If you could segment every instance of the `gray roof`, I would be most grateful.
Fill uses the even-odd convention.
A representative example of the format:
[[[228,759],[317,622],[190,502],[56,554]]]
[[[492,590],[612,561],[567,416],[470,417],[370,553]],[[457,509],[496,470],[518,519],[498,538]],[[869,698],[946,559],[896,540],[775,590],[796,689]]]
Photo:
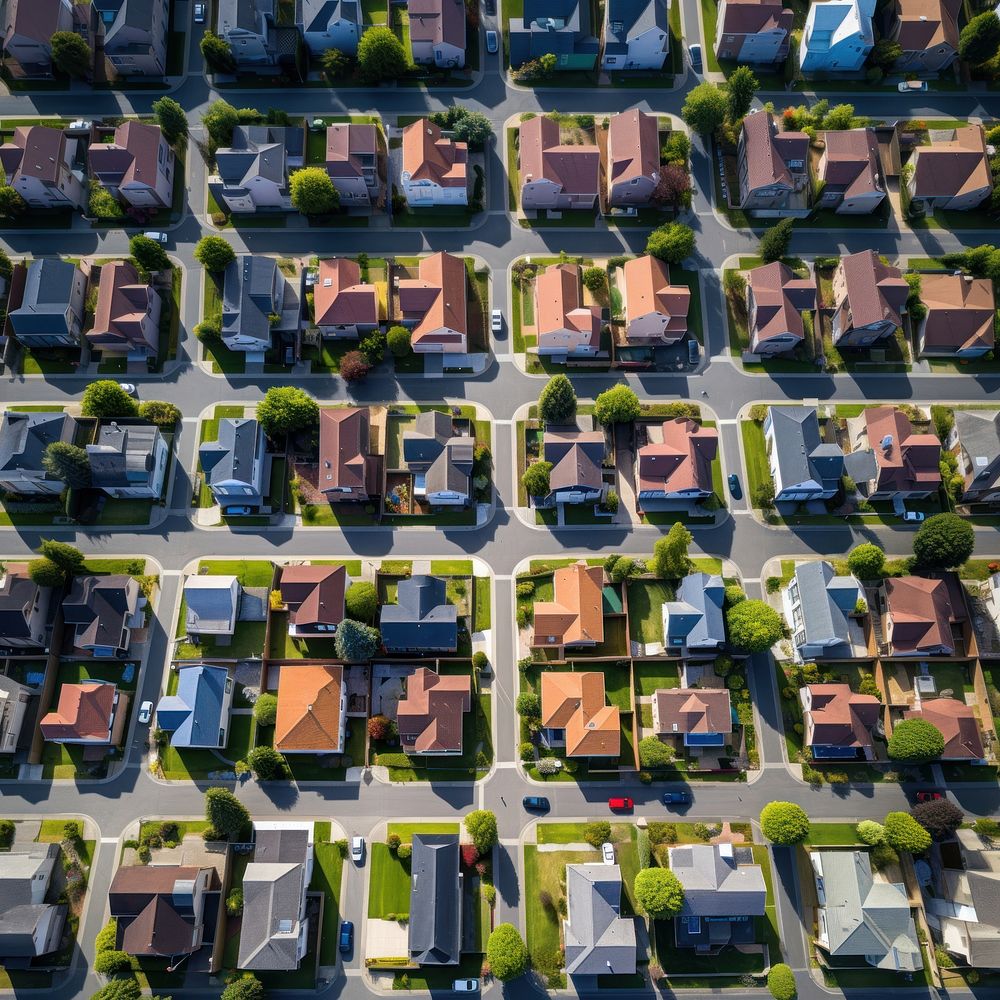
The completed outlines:
[[[68,333],[70,329],[65,320],[65,313],[72,299],[73,284],[79,268],[68,261],[50,258],[34,259],[28,266],[22,302],[18,308],[10,312],[9,316],[16,336]]]
[[[608,0],[605,15],[605,53],[610,54],[627,54],[629,40],[635,39],[650,29],[658,28],[666,34],[668,24],[666,0]]]
[[[685,897],[681,913],[685,916],[716,917],[761,916],[765,913],[766,889],[761,867],[755,864],[738,864],[732,845],[687,845],[669,849],[670,867],[684,885]]]
[[[454,648],[457,644],[457,607],[447,602],[445,581],[432,576],[418,575],[400,580],[397,589],[397,603],[382,605],[380,617],[380,626],[383,644],[388,652],[393,650]]]
[[[455,965],[460,961],[462,929],[462,878],[459,867],[459,839],[455,834],[416,834],[412,840],[409,930],[409,950],[411,959],[422,965]]]
[[[343,19],[361,26],[361,12],[358,0],[296,0],[297,6],[296,19],[306,32],[324,32],[331,22]]]
[[[254,459],[258,452],[258,445],[263,452],[263,430],[254,418],[223,418],[219,421],[217,440],[203,442],[199,449],[199,456],[208,484],[214,486],[230,484],[234,485],[245,484],[259,489],[262,484],[253,480]],[[257,470],[262,473],[262,463]]]
[[[273,19],[275,0],[219,0],[218,17],[219,32],[224,35],[228,31],[238,28],[250,32],[258,32],[260,28],[260,20],[262,16],[270,15]]]
[[[5,473],[38,472],[42,470],[42,458],[48,445],[54,441],[73,442],[76,429],[76,420],[63,412],[19,412],[7,410],[0,415],[0,477]],[[46,474],[46,479],[55,478]]]
[[[955,409],[954,413],[955,427],[962,447],[969,457],[972,467],[973,483],[974,489],[982,489],[994,484],[1000,479],[1000,412]]]
[[[277,262],[274,258],[243,253],[227,265],[224,274],[222,337],[243,335],[263,340],[270,340],[270,329],[269,315],[273,307],[280,310],[283,299],[282,291],[284,280],[277,268]],[[272,292],[276,279],[278,283],[278,291],[272,299]]]
[[[634,974],[636,970],[636,936],[634,921],[620,916],[620,905],[622,886],[621,871],[618,865],[589,863],[566,865],[568,913],[564,926],[566,972],[571,975]]]
[[[222,628],[235,620],[240,587],[237,581],[234,595],[233,582],[236,578],[232,576],[194,576],[188,578],[183,589],[186,611],[185,627],[195,631]]]
[[[676,600],[666,605],[670,618],[672,635],[684,635],[686,645],[694,646],[725,642],[725,630],[723,618],[724,584],[721,576],[694,572],[683,579],[676,593]]]
[[[105,47],[114,47],[115,51],[121,51],[123,47],[114,45],[115,36],[126,27],[144,31],[151,37],[154,6],[160,0],[115,0],[102,2],[98,0],[92,4],[97,12],[109,11],[115,14],[112,21],[106,22],[105,37]],[[135,45],[136,49],[143,49],[147,46]],[[126,52],[129,46],[124,46]]]
[[[101,426],[96,443],[87,446],[93,486],[99,488],[126,488],[147,483],[155,466],[155,453],[161,439],[159,428],[152,424],[121,425],[112,422]]]
[[[15,958],[29,958],[40,954],[35,944],[36,930],[43,921],[47,920],[51,911],[56,910],[58,934],[54,929],[50,937],[57,942],[61,937],[61,929],[67,913],[67,907],[62,904],[27,904],[12,907],[0,913],[0,959]]]
[[[584,0],[525,0],[522,20],[511,18],[509,32],[512,65],[516,66],[530,58],[536,58],[544,53],[563,54],[592,54],[596,57],[601,43],[592,33],[589,3]],[[564,22],[564,27],[555,27],[552,23]]]
[[[35,932],[39,924],[48,917],[53,909],[57,911],[59,934],[68,908],[62,905],[38,904],[32,903],[32,881],[36,875],[44,875],[47,886],[60,851],[59,844],[33,844],[30,850],[0,854],[0,958],[28,958],[36,955]],[[59,938],[53,933],[50,938]]]
[[[244,189],[252,178],[263,177],[279,185],[284,185],[287,179],[289,157],[302,156],[303,142],[303,129],[265,126],[237,126],[234,130],[230,146],[218,149],[216,153],[216,168],[218,174],[228,189]]]
[[[771,406],[768,411],[773,427],[776,452],[776,459],[782,482],[787,486],[814,480],[825,489],[836,489],[844,467],[844,457],[840,448],[833,444],[826,444],[821,441],[817,415],[815,407],[785,406]]]
[[[32,638],[29,620],[31,609],[39,595],[39,588],[26,572],[12,572],[8,565],[6,572],[0,572],[0,636],[10,639],[16,638],[25,639]],[[4,689],[3,681],[7,678],[0,674],[0,690]]]
[[[804,629],[807,643],[828,641],[833,638],[840,638],[847,643],[849,636],[848,614],[853,611],[861,594],[861,588],[853,576],[837,576],[831,564],[825,561],[807,561],[799,564],[795,570],[795,578],[798,588]]]
[[[409,471],[425,473],[425,486],[427,494],[451,491],[469,496],[473,460],[474,441],[470,436],[455,436],[451,415],[436,410],[419,413],[412,430],[404,431],[402,440],[403,458]]]

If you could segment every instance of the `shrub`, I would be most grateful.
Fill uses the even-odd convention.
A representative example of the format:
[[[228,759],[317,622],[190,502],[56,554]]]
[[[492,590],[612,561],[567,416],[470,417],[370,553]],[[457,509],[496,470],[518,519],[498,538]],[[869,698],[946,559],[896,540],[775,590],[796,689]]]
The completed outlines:
[[[944,513],[930,516],[921,526],[914,538],[913,546],[916,563],[919,568],[930,570],[943,570],[959,566],[971,557],[975,544],[974,529],[968,521],[954,513]]]
[[[472,659],[472,665],[473,669],[479,672],[483,672],[488,667],[488,658],[485,652],[481,650],[474,652]]]
[[[71,820],[64,823],[63,830],[63,839],[69,841],[75,845],[82,841],[82,825],[79,821]]]
[[[753,599],[741,602],[727,611],[726,618],[730,641],[735,646],[749,652],[762,652],[769,648],[784,635],[784,624],[780,614],[771,606],[760,600]]]
[[[560,762],[557,758],[551,757],[544,757],[539,759],[536,765],[536,769],[540,775],[551,775],[557,773],[560,769]]]
[[[656,919],[665,919],[674,917],[680,912],[684,902],[684,889],[678,877],[668,868],[641,868],[634,880],[634,890],[636,901],[648,915]]]
[[[882,577],[884,572],[885,557],[883,549],[872,543],[863,543],[853,548],[848,557],[848,567],[853,575],[862,580],[874,580]]]
[[[546,423],[565,423],[573,419],[576,414],[577,406],[577,398],[572,383],[565,374],[560,373],[551,377],[540,393],[538,408],[540,419]]]
[[[386,845],[391,852],[397,852],[401,842],[401,836],[395,833],[391,833],[387,836]]]
[[[790,967],[784,963],[778,963],[771,966],[767,978],[768,989],[775,1000],[794,1000],[797,994],[797,990],[794,975]]]
[[[870,820],[864,820],[857,824],[856,831],[858,838],[864,843],[870,846],[874,846],[885,842],[885,832],[884,827],[880,823]]]
[[[117,950],[105,950],[96,955],[94,963],[94,969],[98,974],[106,976],[114,976],[131,970],[131,958],[126,952]]]
[[[254,706],[253,711],[254,718],[258,726],[269,727],[274,726],[276,722],[277,708],[277,696],[266,692],[260,694],[257,699]]]
[[[904,851],[916,854],[922,853],[930,847],[932,840],[930,833],[909,814],[904,812],[891,812],[886,817],[884,825],[885,841],[888,845],[898,852]]]
[[[672,748],[655,736],[649,736],[640,740],[638,747],[640,765],[644,768],[661,768],[669,766],[674,760],[674,753]]]
[[[915,718],[903,720],[895,726],[888,741],[888,754],[890,759],[910,763],[921,763],[939,758],[944,751],[944,739],[940,730],[931,723],[923,719]]]
[[[348,616],[360,622],[371,623],[374,619],[378,606],[378,595],[374,584],[368,581],[358,581],[351,584],[345,595],[345,606]]]
[[[408,843],[401,843],[396,852],[397,858],[402,861],[405,861],[411,858],[412,852],[412,845]]]
[[[489,883],[482,884],[481,890],[483,897],[489,906],[494,907],[496,902],[497,891],[494,885]]]
[[[796,844],[805,840],[809,833],[810,825],[808,816],[801,807],[793,803],[782,801],[774,801],[765,806],[760,815],[760,823],[763,834],[773,843],[784,845]]]
[[[262,745],[251,748],[245,760],[259,781],[268,781],[281,779],[285,773],[285,763],[283,755],[270,746]]]
[[[652,821],[647,826],[647,831],[650,840],[654,845],[658,845],[666,843],[675,843],[677,840],[677,835],[676,824],[662,821]]]
[[[243,804],[228,788],[214,787],[205,791],[206,816],[212,832],[216,834],[212,839],[235,837],[251,827],[249,812]]]
[[[386,716],[379,714],[369,718],[367,722],[367,730],[370,737],[375,740],[383,740],[387,738],[391,730],[391,722]]]
[[[225,905],[227,914],[231,916],[237,916],[242,913],[244,905],[244,896],[242,888],[233,888],[227,896]]]
[[[523,691],[518,696],[516,702],[516,711],[521,717],[531,719],[540,719],[541,715],[541,703],[538,695],[530,691]]]
[[[525,763],[530,763],[534,762],[535,756],[535,749],[534,744],[528,741],[520,742],[519,749],[519,756],[521,761]]]
[[[467,814],[464,821],[465,827],[478,851],[483,854],[492,849],[497,841],[497,827],[496,816],[492,811],[480,809]]]
[[[911,811],[912,817],[929,832],[933,839],[940,841],[949,838],[961,825],[964,818],[964,812],[946,798],[917,804]]]
[[[511,923],[503,923],[494,928],[488,939],[486,957],[493,977],[504,983],[519,978],[527,971],[530,963],[527,949],[516,928]]]
[[[611,837],[611,826],[609,821],[594,821],[587,824],[584,829],[584,840],[593,847],[598,848],[604,843],[610,841]]]
[[[724,603],[726,607],[732,607],[746,600],[746,595],[742,587],[737,583],[726,585],[724,593]]]
[[[871,853],[871,861],[876,870],[881,871],[893,864],[898,864],[899,857],[895,849],[887,843],[883,842],[873,846]]]

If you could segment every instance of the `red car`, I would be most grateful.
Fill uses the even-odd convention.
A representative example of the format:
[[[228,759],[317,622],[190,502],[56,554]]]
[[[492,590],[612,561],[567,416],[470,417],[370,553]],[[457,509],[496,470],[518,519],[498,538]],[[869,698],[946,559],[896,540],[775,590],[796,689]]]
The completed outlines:
[[[944,796],[942,793],[935,791],[921,791],[916,793],[915,799],[918,803],[922,803],[939,800],[943,800]]]
[[[628,797],[613,797],[608,799],[609,808],[614,811],[623,811],[632,810],[634,806],[633,799]]]

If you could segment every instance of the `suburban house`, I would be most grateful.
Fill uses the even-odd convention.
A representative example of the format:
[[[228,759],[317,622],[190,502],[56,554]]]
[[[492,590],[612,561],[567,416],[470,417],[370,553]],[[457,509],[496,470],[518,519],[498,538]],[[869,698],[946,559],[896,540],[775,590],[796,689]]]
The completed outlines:
[[[63,600],[63,611],[65,624],[74,628],[73,648],[76,655],[88,655],[98,658],[120,658],[128,655],[133,630],[144,628],[146,600],[141,594],[138,581],[133,576],[117,575],[75,577],[68,593]]]
[[[114,421],[100,426],[96,442],[85,447],[91,470],[91,486],[102,490],[111,497],[156,500],[162,495],[165,475],[169,457],[169,446],[156,424],[137,424],[121,425]]]
[[[903,711],[904,719],[923,719],[940,731],[944,739],[944,748],[940,760],[968,763],[985,763],[986,756],[982,736],[974,707],[957,698],[921,698],[920,707]]]
[[[75,164],[80,139],[68,137],[62,129],[39,125],[15,127],[12,140],[0,145],[0,164],[3,168],[5,182],[18,192],[30,208],[68,211],[85,208],[87,201],[86,181],[82,169]]]
[[[982,126],[977,124],[952,129],[932,130],[929,134],[930,144],[916,147],[909,162],[913,169],[907,183],[912,208],[923,208],[928,211],[940,210],[967,211],[977,207],[990,197],[993,182],[989,155]]]
[[[22,263],[15,266],[11,279],[11,290],[7,316],[16,340],[25,347],[31,349],[74,346],[80,343],[84,317],[87,279],[77,264],[54,258],[34,259],[26,268]]]
[[[215,156],[216,173],[208,179],[209,192],[218,204],[233,213],[255,213],[259,211],[290,211],[292,206],[289,182],[289,169],[303,166],[305,133],[303,128],[263,126],[238,126],[234,128],[230,146],[218,149]]]
[[[946,445],[958,458],[958,473],[964,478],[965,484],[960,500],[964,503],[984,503],[1000,501],[1000,412],[955,409],[954,414],[954,425]]]
[[[625,338],[631,344],[672,344],[684,338],[688,331],[687,320],[692,290],[686,285],[671,285],[668,265],[649,254],[626,261],[622,270],[621,296],[625,322]]]
[[[101,266],[96,308],[93,328],[85,334],[91,347],[105,354],[124,356],[130,361],[155,360],[158,352],[161,311],[161,296],[147,283],[140,281],[137,271],[129,261],[112,261]]]
[[[742,121],[737,153],[737,164],[740,208],[758,217],[805,216],[809,214],[809,136],[802,132],[779,131],[776,118],[765,110],[749,113]]]
[[[460,867],[460,850],[458,834],[423,834],[413,834],[410,868],[411,873],[408,934],[408,950],[410,962],[423,966],[457,966],[461,958],[464,916],[464,877]]]
[[[380,480],[381,458],[370,453],[370,433],[368,407],[325,407],[320,409],[319,431],[318,488],[330,502],[356,501],[366,502],[380,493]]]
[[[754,863],[750,849],[729,843],[715,844],[694,844],[668,848],[670,868],[684,887],[684,899],[681,911],[674,919],[675,942],[678,948],[695,948],[699,954],[716,953],[729,945],[753,944],[756,939],[755,919],[765,916],[767,891],[761,865]]]
[[[661,611],[663,625],[664,645],[668,651],[678,650],[685,656],[712,656],[724,647],[726,639],[723,617],[723,604],[725,587],[721,576],[700,572],[689,574],[682,579],[676,591],[675,599],[663,603]]]
[[[606,450],[606,443],[604,430],[584,431],[574,427],[551,427],[543,433],[543,460],[552,464],[549,479],[549,493],[543,505],[566,504],[599,503],[605,497],[606,487],[603,481],[602,466]]]
[[[985,278],[976,278],[958,273],[952,274],[921,274],[920,298],[927,310],[916,331],[921,355],[927,357],[947,357],[963,359],[979,358],[994,348],[995,332],[995,312],[993,282]]]
[[[613,208],[649,205],[660,177],[659,123],[656,116],[633,109],[610,116],[607,133],[607,167],[606,188],[608,204]],[[663,0],[650,0],[648,8],[660,7]]]
[[[667,0],[607,0],[604,17],[601,68],[606,71],[650,70],[661,71],[670,47],[667,6]]]
[[[589,566],[581,561],[556,570],[553,579],[553,599],[549,601],[535,601],[534,607],[532,647],[593,647],[604,642],[603,595],[603,567]]]
[[[446,584],[443,579],[427,575],[416,575],[400,580],[397,587],[397,603],[381,605],[379,626],[383,647],[387,653],[455,653],[457,646],[457,607],[446,600]]]
[[[602,672],[584,672],[544,671],[541,675],[541,721],[546,742],[551,746],[563,746],[568,758],[593,757],[618,759],[621,747],[620,712],[617,706],[606,704],[605,678]]]
[[[158,126],[132,120],[117,126],[111,143],[92,141],[88,149],[89,169],[94,178],[127,205],[134,208],[154,211],[172,206],[175,163],[175,154]],[[126,0],[119,12],[136,7],[136,0]],[[154,0],[150,0],[149,6],[156,9],[159,5]]]
[[[802,74],[840,73],[860,70],[874,45],[872,21],[877,0],[827,0],[810,4],[799,50],[799,61]]]
[[[410,55],[416,65],[432,65],[439,68],[460,68],[465,66],[466,38],[466,9],[463,0],[408,0]]]
[[[823,850],[807,852],[813,868],[818,902],[816,944],[833,959],[862,960],[877,968],[900,972],[913,972],[923,968],[923,960],[906,888],[903,884],[885,881],[873,873],[868,851]]]
[[[902,315],[905,311],[909,288],[899,269],[885,263],[871,249],[843,256],[834,272],[832,283],[834,312],[831,323],[834,346],[852,348],[869,346],[879,339],[892,336],[902,323]]]
[[[724,747],[731,741],[733,727],[733,714],[729,690],[721,688],[685,688],[657,689],[652,698],[652,730],[664,743],[677,743],[677,749],[686,748]]]
[[[927,498],[936,493],[941,484],[940,461],[941,443],[934,433],[915,433],[908,416],[894,406],[868,407],[860,418],[850,418],[847,423],[853,452],[846,459],[847,469],[861,492],[871,500],[911,500]]]
[[[221,336],[228,349],[254,355],[262,354],[271,348],[276,333],[292,331],[297,334],[299,327],[297,301],[294,309],[285,310],[287,282],[277,265],[276,258],[243,253],[228,264],[224,272]],[[276,323],[271,323],[274,316],[280,317]]]
[[[312,875],[314,859],[314,824],[309,822],[271,821],[253,823],[255,844],[253,860],[246,868],[243,879],[243,907],[237,968],[251,971],[276,972],[297,970],[307,951],[309,939],[309,919],[306,908],[307,892]]]
[[[0,754],[11,754],[17,751],[24,721],[32,694],[31,689],[4,675],[0,677]]]
[[[519,173],[521,206],[525,211],[542,209],[555,210],[591,209],[596,205],[600,187],[600,155],[597,145],[570,145],[561,143],[559,122],[544,116],[539,116],[520,123],[519,129]],[[511,41],[513,46],[514,34],[512,30]]]
[[[591,23],[591,6],[584,0],[525,0],[521,17],[510,17],[509,29],[510,65],[514,69],[531,60],[535,60],[546,54],[554,54],[557,58],[556,69],[593,71],[600,51],[600,39],[594,36],[599,27]]]
[[[329,49],[336,49],[350,56],[356,55],[362,29],[363,13],[361,0],[296,0],[295,11],[295,22],[301,32],[303,40],[313,56],[317,57]]]
[[[0,489],[8,493],[24,496],[59,495],[66,485],[43,468],[42,461],[48,445],[54,442],[73,443],[77,428],[77,420],[63,412],[39,411],[17,411],[6,409],[0,415]]]
[[[788,57],[789,38],[793,23],[793,11],[783,6],[783,0],[719,0],[714,49],[718,59],[732,60],[742,64],[767,65],[782,62]]]
[[[899,44],[903,52],[894,64],[894,72],[935,73],[948,68],[958,56],[960,0],[894,0],[888,23],[886,38]]]
[[[803,406],[769,406],[763,425],[763,432],[776,503],[831,500],[839,493],[844,467],[844,456],[839,444],[822,441],[816,408]]]
[[[169,16],[170,5],[168,0],[92,0],[93,18],[97,38],[103,36],[103,52],[106,60],[119,77],[164,77],[167,71],[167,41],[170,27]]]
[[[829,761],[857,761],[874,759],[873,732],[882,715],[882,703],[873,695],[853,692],[847,683],[820,683],[802,687],[798,692],[803,711],[803,743],[809,749],[814,760]]]
[[[877,138],[872,127],[838,131],[826,131],[822,134],[825,146],[818,166],[818,176],[823,185],[817,204],[819,208],[832,209],[838,214],[872,214],[886,197],[885,181],[881,169]]]
[[[719,442],[717,429],[705,427],[697,421],[682,417],[664,421],[660,429],[660,441],[650,441],[636,450],[635,494],[639,502],[654,500],[704,500],[713,494],[712,465],[717,455]]]
[[[284,663],[280,668],[277,694],[278,700],[277,715],[274,733],[274,746],[281,754],[341,754],[345,747],[347,696],[342,664],[299,664]]]
[[[566,892],[567,914],[562,923],[566,974],[576,979],[605,975],[634,975],[636,971],[637,945],[635,920],[621,915],[622,873],[618,864],[582,863],[566,865]]]
[[[785,618],[791,627],[796,658],[799,662],[851,657],[861,653],[853,640],[850,616],[863,598],[864,591],[855,577],[837,575],[828,561],[811,560],[798,563],[792,578],[783,592],[782,601]]]
[[[278,49],[276,26],[277,0],[220,0],[218,8],[218,34],[229,44],[238,68],[242,70],[251,70],[273,66],[277,63]]]
[[[425,755],[460,755],[463,751],[463,728],[465,714],[471,710],[471,678],[467,675],[442,675],[421,666],[406,679],[406,696],[398,701],[396,720],[401,747],[405,753]]]
[[[185,614],[184,622],[185,634],[190,637],[210,636],[215,637],[231,637],[235,631],[242,589],[237,577],[233,575],[190,575],[185,580],[183,591]],[[224,644],[217,640],[218,645]]]
[[[334,634],[345,615],[345,596],[347,584],[347,575],[345,566],[296,564],[282,567],[279,587],[282,601],[288,610],[288,634],[293,637]]]
[[[80,683],[63,683],[59,689],[56,706],[40,719],[38,725],[44,740],[64,744],[107,747],[119,745],[127,723],[129,698],[125,692],[119,691],[114,683],[94,680],[87,680]]]
[[[427,119],[420,119],[402,130],[402,148],[401,188],[408,204],[417,207],[455,205],[468,206],[468,144],[443,137],[440,128]],[[454,4],[454,0],[439,0],[446,5]],[[464,26],[464,7],[462,13]]]
[[[316,284],[313,289],[314,295],[315,323],[323,337],[344,338],[358,338],[361,334],[370,332],[378,327],[380,314],[378,290],[374,284],[362,283],[360,268],[356,262],[347,258],[331,258],[320,261]]]
[[[747,311],[751,353],[763,357],[787,353],[805,341],[804,312],[813,312],[816,306],[816,285],[814,277],[800,278],[785,264],[780,261],[750,269],[747,279]]]
[[[325,167],[340,197],[340,204],[345,208],[372,207],[378,205],[382,198],[383,186],[378,167],[379,145],[378,128],[375,124],[342,123],[328,126],[326,136],[327,141]],[[341,7],[346,3],[360,7],[356,0],[341,0]],[[331,0],[326,0],[328,7]]]
[[[534,284],[534,299],[538,354],[559,361],[581,357],[594,357],[600,352],[601,312],[597,304],[583,305],[582,272],[580,266],[574,263],[551,264],[536,277]]]
[[[400,314],[396,318],[411,331],[411,348],[416,353],[462,354],[468,351],[468,334],[469,330],[467,274],[465,262],[462,258],[445,252],[439,252],[421,258],[418,268],[418,278],[399,278],[396,289]]]
[[[471,436],[456,434],[451,414],[437,410],[426,410],[418,414],[411,428],[402,433],[402,459],[405,466],[413,475],[413,494],[434,506],[467,506],[472,494],[472,479],[474,440]]]
[[[234,681],[225,667],[202,663],[177,666],[177,690],[175,694],[161,697],[156,707],[156,727],[171,733],[170,742],[173,747],[185,749],[193,748],[214,749],[224,748],[228,741]]]
[[[52,77],[51,47],[50,38],[57,32],[72,30],[74,19],[74,4],[69,0],[8,0],[5,9],[3,49],[5,67],[14,79]]]
[[[28,969],[33,959],[59,951],[69,907],[64,903],[47,903],[54,869],[61,853],[60,845],[55,843],[37,843],[23,849],[0,853],[0,884],[3,888],[0,898],[0,958],[7,970]]]
[[[224,515],[247,508],[254,514],[264,505],[265,492],[270,489],[271,458],[267,451],[263,428],[255,419],[242,417],[223,417],[218,420],[217,440],[201,442],[198,454],[205,480],[215,500],[220,506]]]
[[[882,598],[884,606],[883,632],[891,654],[895,656],[961,655],[964,651],[963,629],[967,622],[964,592],[952,573],[936,579],[912,576],[885,579],[883,583]]]

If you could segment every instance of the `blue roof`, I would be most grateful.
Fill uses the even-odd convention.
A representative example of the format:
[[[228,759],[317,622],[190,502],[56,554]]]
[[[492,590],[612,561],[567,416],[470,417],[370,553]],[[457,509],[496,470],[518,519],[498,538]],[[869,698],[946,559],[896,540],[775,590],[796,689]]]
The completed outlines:
[[[219,747],[228,672],[225,668],[203,664],[181,667],[178,672],[178,689],[176,695],[164,697],[157,706],[157,723],[160,728],[172,732],[171,744],[175,747]]]
[[[669,630],[670,634],[664,638],[669,642],[671,638],[683,638],[686,646],[693,647],[725,643],[725,633],[722,610],[724,595],[724,584],[720,576],[703,573],[693,573],[684,578],[677,590],[676,601],[667,603]]]

